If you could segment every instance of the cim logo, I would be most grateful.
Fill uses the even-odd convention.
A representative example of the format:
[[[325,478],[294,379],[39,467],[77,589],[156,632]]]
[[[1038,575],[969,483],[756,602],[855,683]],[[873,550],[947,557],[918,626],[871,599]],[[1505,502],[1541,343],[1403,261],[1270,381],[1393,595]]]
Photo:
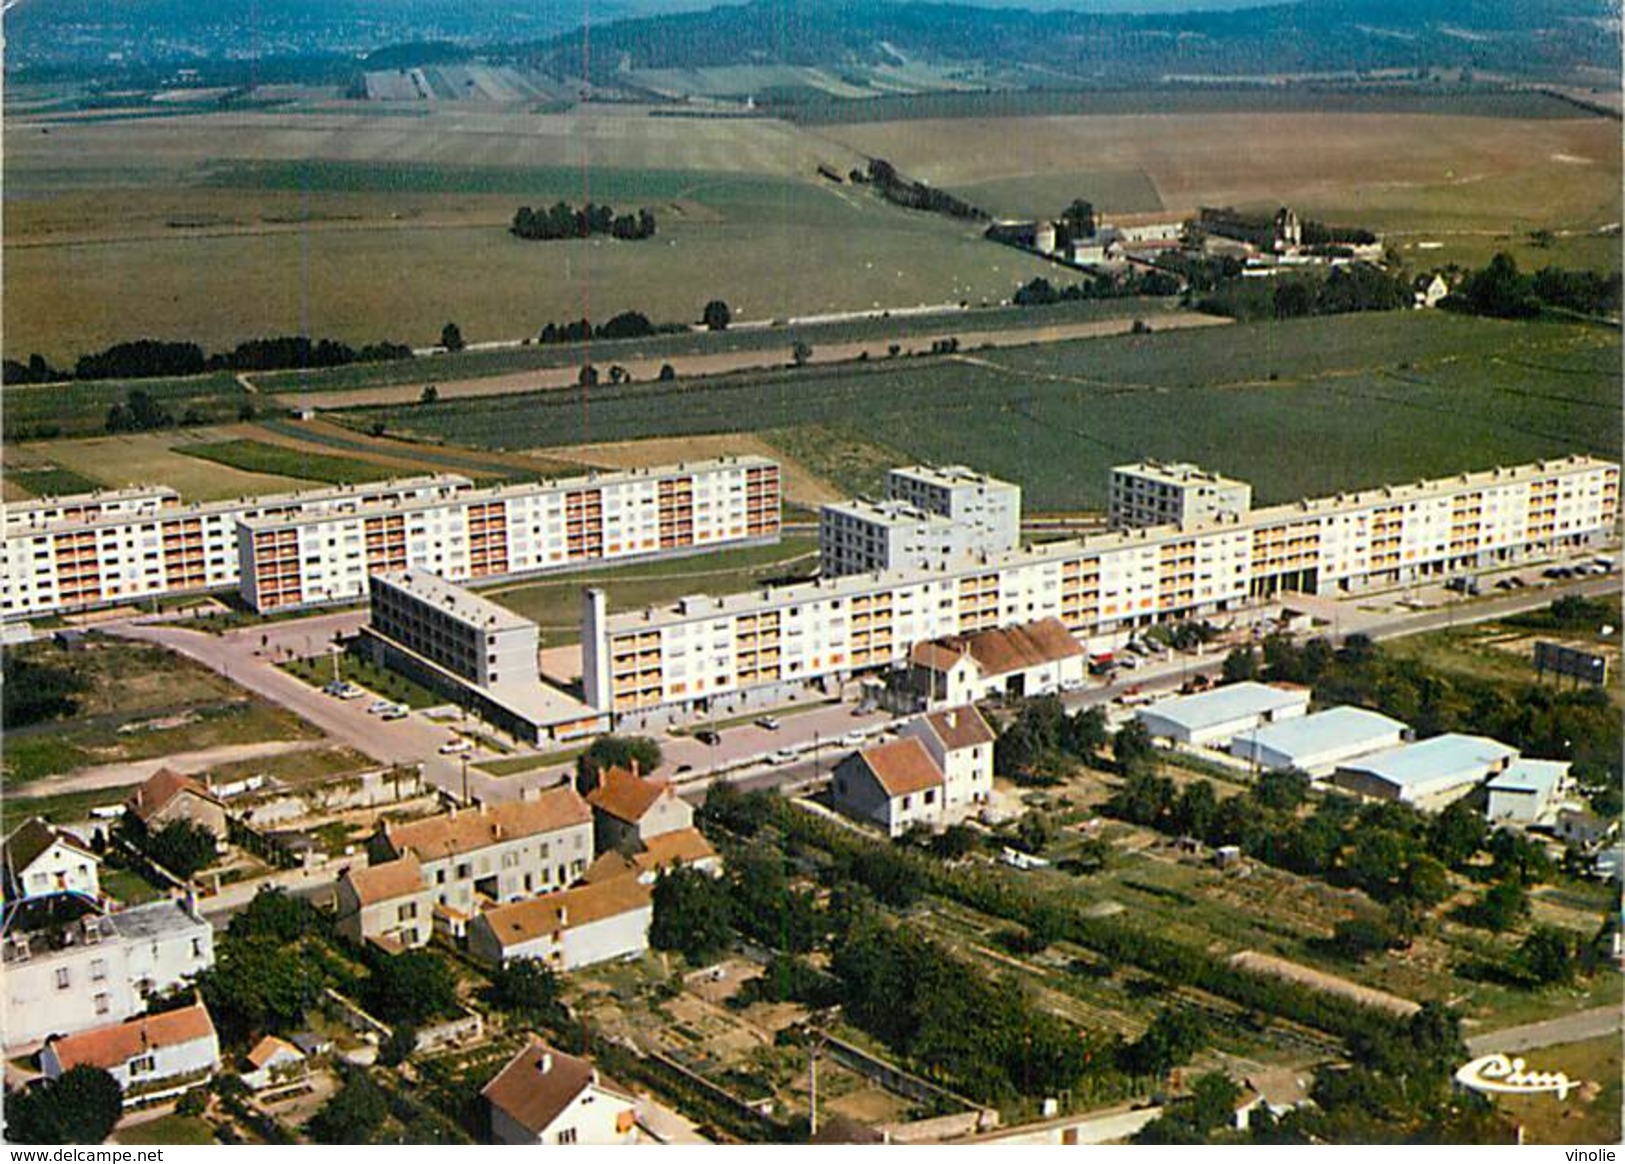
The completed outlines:
[[[1454,1077],[1457,1083],[1469,1089],[1487,1093],[1520,1094],[1555,1093],[1559,1100],[1565,1099],[1570,1090],[1579,1086],[1579,1082],[1571,1080],[1563,1072],[1543,1072],[1527,1070],[1524,1058],[1509,1058],[1506,1054],[1495,1053],[1478,1058],[1459,1068]]]

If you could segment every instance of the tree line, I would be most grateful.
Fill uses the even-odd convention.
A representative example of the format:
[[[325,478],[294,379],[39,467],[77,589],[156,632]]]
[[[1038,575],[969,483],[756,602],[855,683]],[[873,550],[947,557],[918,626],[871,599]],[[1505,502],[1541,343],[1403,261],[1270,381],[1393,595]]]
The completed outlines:
[[[312,340],[303,336],[282,336],[244,341],[229,351],[206,355],[200,346],[193,342],[144,339],[116,344],[100,352],[79,357],[71,371],[54,367],[36,352],[26,363],[6,359],[0,366],[0,384],[23,385],[82,380],[193,376],[215,371],[263,371],[288,368],[331,367],[358,362],[376,362],[410,359],[414,353],[409,346],[385,341],[357,349],[333,339]]]
[[[1096,275],[1087,280],[1058,288],[1042,277],[1036,277],[1018,289],[1011,298],[1014,303],[1023,307],[1046,306],[1061,302],[1084,301],[1143,296],[1156,297],[1176,295],[1184,288],[1178,276],[1165,272],[1132,269],[1121,273]]]
[[[579,208],[561,201],[548,208],[539,210],[528,206],[520,206],[513,217],[509,232],[520,238],[530,240],[554,240],[586,238],[594,234],[606,234],[620,240],[639,240],[652,237],[656,232],[656,218],[648,208],[641,208],[634,213],[616,215],[612,206],[589,202]]]
[[[1272,279],[1248,279],[1237,273],[1220,277],[1195,304],[1198,310],[1242,320],[1296,318],[1370,311],[1388,311],[1412,306],[1414,295],[1407,281],[1366,262],[1334,267],[1325,278],[1283,275]]]
[[[854,183],[870,182],[886,200],[904,208],[922,210],[955,218],[974,220],[985,220],[989,217],[986,212],[956,196],[918,181],[907,179],[889,162],[878,157],[869,161],[866,172],[854,169],[849,176]]]
[[[1532,275],[1521,272],[1513,256],[1501,251],[1484,268],[1471,272],[1440,305],[1449,310],[1501,318],[1532,318],[1551,308],[1588,315],[1617,316],[1621,310],[1622,284],[1621,272],[1575,271],[1546,266]]]

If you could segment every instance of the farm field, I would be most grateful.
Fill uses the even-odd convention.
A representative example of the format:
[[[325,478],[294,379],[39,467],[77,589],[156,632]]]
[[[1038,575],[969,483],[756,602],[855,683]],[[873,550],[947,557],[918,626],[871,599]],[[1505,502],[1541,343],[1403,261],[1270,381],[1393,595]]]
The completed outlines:
[[[31,467],[48,465],[89,482],[91,487],[120,487],[136,484],[164,484],[176,489],[186,501],[222,500],[241,496],[295,490],[309,486],[314,479],[291,475],[287,471],[300,467],[286,461],[275,466],[282,472],[247,471],[187,454],[191,447],[211,448],[230,430],[206,429],[145,433],[6,445],[7,474],[18,474],[25,485],[34,480]]]
[[[1091,340],[934,359],[729,377],[708,381],[596,388],[585,416],[577,400],[496,397],[413,407],[358,410],[350,415],[361,428],[381,419],[392,432],[492,448],[542,448],[641,438],[820,426],[923,460],[967,463],[1023,483],[1029,507],[1039,511],[1100,508],[1109,465],[1145,456],[1189,460],[1250,480],[1263,504],[1579,451],[1618,456],[1620,355],[1614,333],[1581,326],[1509,323],[1407,311],[1383,316],[1345,316]],[[1315,458],[1285,458],[1282,447],[1314,447]]]
[[[249,439],[235,439],[218,442],[184,444],[175,447],[180,454],[246,472],[269,474],[331,484],[348,484],[381,480],[397,474],[388,466],[353,458],[289,448]]]

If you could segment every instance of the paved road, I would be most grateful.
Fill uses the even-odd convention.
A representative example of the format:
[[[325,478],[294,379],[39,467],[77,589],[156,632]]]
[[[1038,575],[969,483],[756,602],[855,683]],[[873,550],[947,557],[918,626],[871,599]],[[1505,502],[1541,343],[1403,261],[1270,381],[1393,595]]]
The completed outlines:
[[[1616,1006],[1598,1008],[1540,1022],[1473,1036],[1465,1041],[1468,1051],[1475,1056],[1496,1052],[1511,1053],[1608,1036],[1622,1030],[1622,1009]]]

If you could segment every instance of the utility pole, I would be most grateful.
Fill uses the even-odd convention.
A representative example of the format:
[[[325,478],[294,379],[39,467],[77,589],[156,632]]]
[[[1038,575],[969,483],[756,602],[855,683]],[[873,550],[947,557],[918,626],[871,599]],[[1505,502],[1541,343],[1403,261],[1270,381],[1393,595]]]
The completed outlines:
[[[465,807],[469,805],[468,760],[467,754],[463,753],[460,757],[461,763],[462,791],[462,800]]]

